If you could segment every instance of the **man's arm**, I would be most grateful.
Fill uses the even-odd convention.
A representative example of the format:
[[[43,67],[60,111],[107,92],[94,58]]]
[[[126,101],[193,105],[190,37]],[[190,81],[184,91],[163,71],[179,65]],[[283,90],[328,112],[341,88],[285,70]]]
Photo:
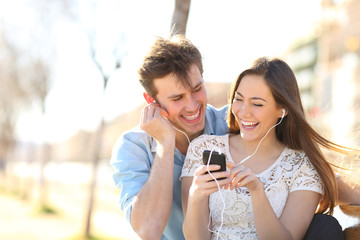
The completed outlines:
[[[171,210],[173,195],[173,163],[175,145],[172,143],[168,143],[163,145],[158,145],[156,155],[151,170],[150,175],[148,179],[137,195],[133,203],[131,215],[131,224],[141,239],[160,239],[168,220]]]
[[[167,222],[171,209],[172,199],[173,169],[174,147],[169,147],[159,146],[155,155],[155,159],[153,159],[153,151],[151,144],[153,140],[146,133],[136,130],[131,131],[131,132],[124,134],[114,147],[112,155],[111,164],[115,171],[113,175],[114,181],[116,185],[120,190],[120,205],[127,219],[131,224],[136,233],[143,239],[159,239]]]
[[[168,121],[161,115],[162,110],[158,104],[154,104],[152,103],[143,109],[141,117],[141,128],[155,139],[157,144],[156,154],[151,168],[149,177],[135,198],[132,208],[131,215],[131,224],[139,236],[143,239],[160,239],[167,223],[170,215],[173,197],[173,179],[175,140],[175,131]]]

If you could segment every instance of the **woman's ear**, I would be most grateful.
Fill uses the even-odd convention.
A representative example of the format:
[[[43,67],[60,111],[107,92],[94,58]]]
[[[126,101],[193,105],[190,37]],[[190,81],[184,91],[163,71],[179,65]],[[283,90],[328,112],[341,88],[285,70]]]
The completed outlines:
[[[144,92],[143,94],[144,98],[148,104],[155,102],[155,99],[148,94],[149,93]]]
[[[282,114],[281,118],[284,118],[287,114],[287,112],[285,108],[282,108],[282,110],[281,114]]]

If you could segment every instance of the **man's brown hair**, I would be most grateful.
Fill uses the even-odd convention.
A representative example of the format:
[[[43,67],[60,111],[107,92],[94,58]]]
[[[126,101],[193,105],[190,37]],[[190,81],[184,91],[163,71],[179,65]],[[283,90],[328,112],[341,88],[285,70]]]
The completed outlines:
[[[149,53],[144,58],[143,63],[138,72],[141,84],[147,93],[155,99],[158,92],[154,86],[154,79],[164,77],[169,74],[173,74],[181,83],[186,88],[192,88],[189,77],[189,73],[192,65],[195,64],[199,69],[202,76],[203,73],[202,56],[197,48],[188,39],[181,35],[175,35],[168,39],[158,37],[152,46]]]

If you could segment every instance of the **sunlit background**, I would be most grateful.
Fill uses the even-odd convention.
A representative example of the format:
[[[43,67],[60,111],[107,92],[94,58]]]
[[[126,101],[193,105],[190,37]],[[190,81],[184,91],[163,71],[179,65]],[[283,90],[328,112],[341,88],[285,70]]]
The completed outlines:
[[[138,82],[137,70],[154,36],[168,37],[170,30],[175,0],[105,0],[101,1],[61,0],[14,0],[0,2],[0,239],[76,239],[86,233],[99,239],[136,239],[118,206],[118,192],[111,179],[112,170],[109,165],[112,146],[121,133],[137,124],[141,107],[144,103],[142,96],[143,90]],[[217,107],[226,104],[227,91],[231,82],[258,57],[266,56],[284,58],[295,71],[301,89],[303,104],[311,122],[318,131],[335,142],[349,146],[360,146],[360,114],[360,49],[360,0],[192,0],[185,35],[202,51],[204,67],[204,78],[208,85],[209,102]],[[353,220],[338,215],[344,228]],[[104,91],[104,78],[107,84]]]

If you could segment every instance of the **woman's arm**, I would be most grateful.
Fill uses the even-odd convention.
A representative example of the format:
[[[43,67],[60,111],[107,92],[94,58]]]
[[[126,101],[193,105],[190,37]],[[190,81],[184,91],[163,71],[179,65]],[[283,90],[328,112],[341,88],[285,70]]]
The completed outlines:
[[[241,165],[236,165],[232,163],[228,163],[227,165],[231,170],[230,178],[232,179],[231,185],[229,186],[230,190],[237,187],[246,187],[249,191],[251,196],[256,228],[259,239],[302,239],[313,217],[321,195],[312,191],[295,191],[289,194],[289,196],[280,219],[278,219],[265,193],[263,185],[261,182],[251,170]]]
[[[213,178],[208,174],[203,174],[207,171],[206,166],[202,166],[196,170],[193,177],[182,177],[181,181],[182,201],[182,205],[184,216],[183,232],[186,239],[210,239],[212,233],[208,230],[209,218],[209,195],[217,191],[218,187],[215,181],[209,181]],[[212,175],[217,178],[226,177],[230,174],[227,172],[217,172]],[[229,179],[218,180],[219,185],[223,186],[229,183]],[[209,170],[214,170],[219,169],[219,165],[209,165]]]
[[[188,198],[189,194],[189,190],[192,183],[193,177],[183,177],[181,185],[182,193],[182,204],[184,216],[183,231],[186,239],[210,239],[211,233],[208,231],[207,226],[209,221],[209,217],[208,198],[201,201],[195,201],[191,198]]]
[[[282,214],[280,218],[277,218],[263,190],[258,193],[251,193],[256,227],[259,239],[303,239],[307,229],[310,224],[321,196],[320,194],[312,191],[296,191],[290,194]]]

